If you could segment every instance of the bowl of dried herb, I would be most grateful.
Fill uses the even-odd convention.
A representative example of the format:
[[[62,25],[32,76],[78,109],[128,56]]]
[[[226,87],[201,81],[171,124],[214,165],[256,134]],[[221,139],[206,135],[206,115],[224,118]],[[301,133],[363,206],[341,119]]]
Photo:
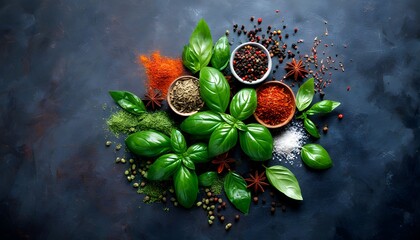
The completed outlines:
[[[269,81],[261,85],[256,89],[257,93],[257,107],[254,113],[254,116],[257,121],[268,128],[278,128],[286,125],[292,120],[295,113],[296,107],[295,96],[291,88],[287,85],[279,81]]]
[[[189,116],[199,111],[204,106],[204,102],[201,97],[199,89],[199,81],[196,77],[190,76],[181,76],[174,80],[170,85],[168,90],[167,101],[170,108],[176,113],[182,116]]]
[[[240,45],[233,50],[229,64],[230,65],[230,69],[234,77],[239,81],[246,84],[257,84],[264,81],[269,76],[272,67],[272,63],[269,51],[262,45],[258,43],[252,42],[247,42]]]

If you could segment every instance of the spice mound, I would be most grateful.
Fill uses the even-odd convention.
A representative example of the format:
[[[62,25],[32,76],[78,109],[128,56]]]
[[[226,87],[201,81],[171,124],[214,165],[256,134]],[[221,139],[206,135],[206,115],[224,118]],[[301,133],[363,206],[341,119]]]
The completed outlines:
[[[286,124],[291,121],[295,111],[295,101],[293,93],[291,89],[286,85],[280,82],[275,81],[271,81],[264,84],[260,86],[257,90],[257,108],[254,115],[259,122],[264,125],[271,128],[284,126]]]
[[[244,81],[251,82],[262,79],[266,73],[269,69],[269,65],[268,61],[269,59],[265,51],[260,47],[252,45],[244,45],[237,50],[234,54],[233,61],[233,68],[235,72],[238,76],[240,78]]]
[[[201,109],[205,105],[200,95],[199,86],[199,81],[197,78],[190,76],[184,76],[177,79],[173,82],[169,88],[168,101],[170,107],[177,113],[181,115],[188,115],[193,113]]]

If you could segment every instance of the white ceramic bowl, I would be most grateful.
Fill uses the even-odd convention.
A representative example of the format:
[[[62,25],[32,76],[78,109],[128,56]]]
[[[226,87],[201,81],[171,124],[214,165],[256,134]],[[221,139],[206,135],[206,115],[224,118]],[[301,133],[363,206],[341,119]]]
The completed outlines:
[[[246,42],[236,47],[233,51],[231,55],[229,65],[230,65],[230,69],[234,77],[239,81],[245,84],[253,85],[262,82],[267,79],[267,78],[270,74],[272,69],[272,61],[268,50],[262,45],[258,43],[254,42]],[[268,65],[267,67],[268,69],[264,75],[259,79],[252,81],[246,81],[242,79],[242,78],[238,76],[234,69],[233,62],[235,55],[235,54],[238,50],[247,45],[251,45],[259,48],[264,51],[264,52],[267,56],[268,60]]]

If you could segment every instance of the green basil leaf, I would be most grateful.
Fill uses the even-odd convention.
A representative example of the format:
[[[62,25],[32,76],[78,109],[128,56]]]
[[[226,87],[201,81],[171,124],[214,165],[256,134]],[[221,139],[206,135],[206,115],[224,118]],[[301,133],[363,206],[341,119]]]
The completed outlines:
[[[126,91],[109,91],[109,93],[115,102],[122,108],[128,112],[133,113],[131,114],[139,115],[145,112],[146,108],[144,104],[141,99],[134,94],[130,92]]]
[[[230,171],[226,176],[224,182],[224,190],[229,200],[236,208],[242,212],[242,213],[247,214],[249,211],[251,200],[251,194],[249,190],[247,189],[247,185],[244,179],[239,175],[235,173]]]
[[[296,95],[296,106],[300,112],[301,111],[302,111],[308,107],[311,103],[313,99],[314,93],[315,95],[314,88],[314,78],[310,78],[304,83],[300,86]]]
[[[237,120],[232,116],[228,114],[224,113],[219,113],[223,120],[230,125],[233,126]]]
[[[211,65],[215,68],[221,71],[221,70],[225,69],[228,64],[230,56],[230,47],[229,43],[228,38],[224,35],[216,42],[213,48],[213,52],[211,60]]]
[[[253,114],[256,109],[257,105],[257,94],[255,90],[256,89],[248,88],[244,88],[234,95],[230,104],[230,112],[232,116],[239,120],[244,120],[251,116]]]
[[[304,127],[310,135],[316,138],[320,138],[320,135],[316,126],[309,118],[305,117],[304,120]]]
[[[198,56],[193,53],[190,48],[190,46],[189,44],[184,46],[182,54],[182,58],[184,66],[188,68],[191,72],[195,73],[199,71],[200,69],[200,63],[198,59]]]
[[[186,141],[184,137],[180,131],[176,129],[172,129],[171,134],[171,144],[173,149],[175,153],[184,153],[187,149],[187,145]]]
[[[182,161],[183,165],[191,170],[195,170],[195,168],[194,161],[193,163],[189,157],[182,157]]]
[[[213,42],[210,30],[206,22],[202,19],[201,19],[192,33],[189,40],[188,50],[184,47],[183,58],[184,65],[188,68],[194,73],[198,71],[207,66],[211,59],[212,55]],[[189,67],[193,66],[193,68]]]
[[[200,90],[200,94],[208,108],[216,112],[220,112],[224,113],[226,110],[229,103],[230,97],[230,87],[227,81],[221,72],[214,68],[208,67],[204,67],[200,72],[199,76]]]
[[[159,132],[151,130],[143,131],[134,133],[128,136],[125,141],[126,145],[130,151],[137,155],[141,156],[150,157],[154,157],[159,156],[172,150],[170,138],[163,134]]]
[[[242,122],[243,121],[237,120],[234,126],[239,130],[242,131],[247,131],[247,126]]]
[[[202,112],[198,112],[188,117],[182,122],[180,127],[182,131],[186,132],[190,134],[203,136],[210,135],[222,122],[223,124],[223,120],[220,115],[211,111],[204,111]]]
[[[213,184],[216,179],[217,181],[218,176],[217,172],[211,171],[207,171],[209,172],[202,173],[202,174],[198,176],[198,183],[200,186],[209,187]]]
[[[222,123],[211,135],[209,141],[208,151],[210,157],[214,157],[221,154],[226,152],[233,148],[236,144],[237,143],[238,135],[237,129],[226,123]]]
[[[271,134],[269,130],[265,127],[259,124],[253,123],[247,125],[247,130],[239,133],[240,144],[242,149],[252,160],[259,161],[264,161],[272,158],[273,146],[273,139]]]
[[[298,182],[294,174],[288,169],[282,166],[276,165],[278,166],[274,166],[267,168],[266,169],[266,173],[268,180],[271,184],[273,186],[278,190],[290,198],[297,200],[303,200],[300,187]]]
[[[190,146],[187,150],[187,156],[195,163],[201,163],[208,162],[209,160],[208,153],[208,149],[206,144],[202,143],[198,143]]]
[[[308,110],[305,112],[309,115],[313,115],[319,113],[328,113],[332,111],[342,103],[334,101],[328,100],[324,100],[317,103],[316,103]]]
[[[198,192],[198,178],[195,172],[182,165],[181,166],[176,173],[175,171],[174,178],[174,183],[175,193],[178,201],[183,207],[189,208],[193,206],[196,200]]]
[[[301,154],[302,159],[305,164],[310,167],[316,169],[326,169],[331,167],[332,165],[332,161],[328,153],[321,145],[317,144],[307,144],[302,147]]]
[[[178,170],[181,165],[181,159],[178,155],[173,153],[169,153],[161,156],[157,159],[155,161],[149,168],[146,174],[146,178],[150,180],[155,180],[159,181],[164,180],[168,180],[170,176],[171,176]]]

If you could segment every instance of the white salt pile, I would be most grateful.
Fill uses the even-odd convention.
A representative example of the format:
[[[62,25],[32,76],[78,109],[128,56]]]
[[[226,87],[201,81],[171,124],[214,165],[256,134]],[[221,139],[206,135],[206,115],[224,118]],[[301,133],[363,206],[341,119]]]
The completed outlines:
[[[294,161],[300,154],[302,146],[305,144],[309,137],[304,128],[302,121],[293,120],[285,129],[277,134],[273,134],[274,140],[274,159],[281,161],[283,160],[289,164],[293,165]]]

